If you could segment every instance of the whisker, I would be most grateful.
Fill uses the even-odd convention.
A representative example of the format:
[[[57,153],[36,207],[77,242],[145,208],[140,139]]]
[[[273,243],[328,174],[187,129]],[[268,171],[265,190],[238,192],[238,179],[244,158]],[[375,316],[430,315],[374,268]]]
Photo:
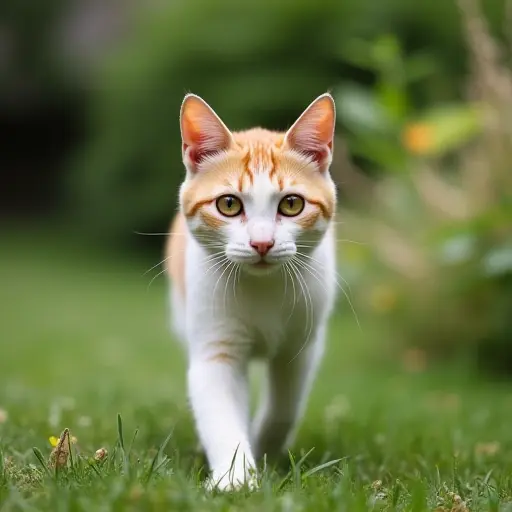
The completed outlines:
[[[226,306],[227,300],[227,292],[230,279],[233,272],[236,268],[236,263],[231,261],[230,265],[231,269],[228,274],[227,277],[225,285],[224,296],[224,300],[223,298],[224,304],[224,309],[226,312],[227,308]]]
[[[220,281],[226,272],[229,268],[231,265],[233,263],[226,258],[227,265],[226,266],[222,271],[216,282],[215,286],[214,286],[212,295],[213,297],[213,302],[215,306],[215,295],[217,287]],[[219,267],[222,268],[223,268],[223,266]]]
[[[288,283],[287,274],[285,269],[286,265],[282,266],[281,265],[280,272],[283,274],[285,287],[284,289],[283,300],[281,305],[281,309],[283,308],[286,302],[287,295],[287,291]]]
[[[237,288],[240,284],[241,265],[240,264],[236,264],[235,269],[235,273],[233,281],[233,297],[236,305],[239,306],[238,301],[236,293]]]
[[[338,282],[336,278],[333,280],[340,290],[341,290],[348,302],[355,319],[359,329],[362,333],[362,328],[357,314],[354,306],[348,294],[341,284]],[[301,263],[308,266],[316,272],[318,273],[318,270],[307,263],[308,262],[303,261]],[[348,287],[348,284],[342,277],[338,275],[347,285]],[[317,261],[317,263],[321,263],[319,262]]]
[[[156,279],[160,276],[165,273],[167,269],[165,268],[161,271],[151,279],[147,287],[147,290],[145,291],[149,291],[149,289],[151,285],[155,280]]]
[[[290,278],[292,284],[293,294],[293,298],[291,311],[289,316],[288,317],[286,322],[288,323],[292,316],[297,302],[296,294],[296,290],[294,278],[291,272],[288,262],[285,262],[285,268],[287,273]]]
[[[313,327],[313,304],[311,296],[304,277],[300,274],[300,270],[296,266],[293,260],[289,262],[292,267],[301,287],[302,292],[304,297],[306,308],[306,325],[305,332],[307,329],[307,334],[304,342],[297,353],[289,362],[290,363],[296,359],[300,355],[304,349],[309,343]]]
[[[294,263],[293,259],[290,263],[290,264],[295,271],[295,274],[298,280],[301,290],[303,296],[306,304],[306,329],[308,329],[310,318],[309,319],[308,297],[306,293],[307,290],[309,292],[307,285],[299,271]]]
[[[161,261],[154,265],[143,273],[143,277],[144,276],[146,275],[157,267],[163,264],[169,260],[173,258],[170,254],[169,256],[166,257]],[[223,251],[218,251],[207,257],[206,261],[207,261],[214,257],[215,257],[223,253]],[[180,253],[184,252],[184,248],[183,250],[179,251],[179,253]]]
[[[177,232],[165,232],[157,233],[159,232],[151,233],[139,232],[135,231],[134,233],[138,235],[147,236],[190,236],[200,241],[209,242],[219,243],[221,245],[219,241],[219,237],[218,237],[204,233],[199,233]]]
[[[298,253],[294,256],[307,258],[323,268],[325,268],[325,266],[322,262],[315,258],[306,254],[300,253]],[[335,276],[341,279],[347,286],[350,292],[351,293],[353,292],[352,291],[349,283],[343,278],[339,272],[334,269]]]
[[[168,232],[162,233],[149,233],[143,232],[133,231],[134,234],[145,236],[159,236],[178,235],[184,235],[188,233],[166,233]]]
[[[205,261],[205,263],[208,263],[214,261],[219,258],[223,256],[223,251],[220,251],[208,257]],[[156,274],[150,281],[148,285],[147,289],[148,291],[151,285],[156,279],[167,271],[167,267],[165,267],[165,268]],[[143,274],[144,276],[152,270],[164,263],[170,259],[172,259],[170,255],[163,260],[152,267]]]
[[[163,264],[168,261],[171,257],[172,256],[168,256],[153,266],[149,269],[144,272],[143,276],[145,276],[146,275],[157,267]],[[165,268],[164,271],[166,270]]]
[[[229,261],[225,255],[224,257],[220,259],[211,265],[204,273],[202,277],[207,277],[210,273],[214,274],[213,273],[220,268],[222,268],[222,264],[224,264]],[[209,262],[204,262],[207,263]]]
[[[348,243],[352,243],[358,245],[369,245],[368,243],[364,242],[357,241],[349,239],[334,239],[335,242]],[[312,243],[317,244],[322,240],[306,240],[300,239],[298,240],[302,243]]]

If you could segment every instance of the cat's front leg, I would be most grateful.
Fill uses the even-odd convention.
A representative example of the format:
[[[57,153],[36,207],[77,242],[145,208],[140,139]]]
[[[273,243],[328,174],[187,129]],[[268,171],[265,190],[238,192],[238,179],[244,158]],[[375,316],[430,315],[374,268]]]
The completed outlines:
[[[252,488],[255,484],[255,464],[249,437],[249,420],[247,366],[246,356],[243,350],[238,350],[236,344],[227,339],[202,344],[202,348],[191,351],[188,373],[188,382],[189,394],[199,436],[206,453],[212,473],[209,485],[222,490],[235,489],[247,484]]]

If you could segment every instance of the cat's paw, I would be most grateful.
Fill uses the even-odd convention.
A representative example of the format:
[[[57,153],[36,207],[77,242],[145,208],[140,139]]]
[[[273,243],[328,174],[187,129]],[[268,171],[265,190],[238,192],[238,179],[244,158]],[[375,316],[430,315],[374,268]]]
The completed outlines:
[[[227,492],[238,491],[244,489],[254,491],[259,488],[257,477],[254,471],[252,471],[248,474],[241,472],[240,474],[229,471],[227,473],[221,474],[214,472],[210,478],[206,482],[206,488],[211,491],[216,490],[223,492]]]

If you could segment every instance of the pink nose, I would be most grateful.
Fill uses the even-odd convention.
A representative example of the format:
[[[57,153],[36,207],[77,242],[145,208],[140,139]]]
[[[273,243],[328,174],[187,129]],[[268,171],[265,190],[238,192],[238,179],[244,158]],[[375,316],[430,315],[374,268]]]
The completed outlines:
[[[250,244],[258,253],[261,256],[265,256],[274,245],[274,240],[269,240],[265,241],[251,241]]]

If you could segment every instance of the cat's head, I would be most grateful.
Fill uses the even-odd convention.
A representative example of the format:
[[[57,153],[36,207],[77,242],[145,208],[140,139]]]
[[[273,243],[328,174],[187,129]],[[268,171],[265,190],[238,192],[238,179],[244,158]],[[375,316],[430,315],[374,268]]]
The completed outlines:
[[[242,132],[231,132],[207,103],[197,96],[190,94],[184,98],[180,117],[183,159],[187,172],[180,191],[180,205],[190,230],[200,244],[211,252],[223,252],[228,259],[241,265],[247,271],[258,274],[268,273],[294,258],[297,252],[308,253],[318,244],[327,230],[335,213],[336,201],[335,187],[329,173],[332,156],[335,116],[335,105],[332,97],[328,94],[317,97],[285,134],[257,128]]]

